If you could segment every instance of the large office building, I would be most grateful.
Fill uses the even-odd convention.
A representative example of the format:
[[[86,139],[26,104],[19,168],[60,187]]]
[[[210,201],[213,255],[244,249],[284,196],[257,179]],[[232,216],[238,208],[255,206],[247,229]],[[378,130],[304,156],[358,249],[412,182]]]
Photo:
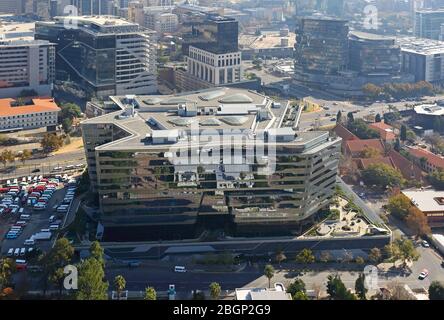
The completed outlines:
[[[152,96],[116,96],[111,98],[120,110],[86,120],[81,123],[91,185],[99,194],[102,222],[106,230],[125,230],[132,227],[141,229],[156,225],[158,230],[165,230],[169,226],[180,226],[180,230],[195,226],[198,221],[221,219],[241,228],[284,229],[290,226],[298,226],[308,221],[321,209],[327,207],[334,192],[341,143],[340,138],[331,138],[328,132],[296,132],[298,107],[280,105],[266,96],[250,90],[220,87],[176,95]]]
[[[409,37],[402,38],[398,38],[397,40],[401,47],[401,57],[402,71],[412,74],[416,82],[421,81],[426,81],[435,84],[442,84],[444,80],[444,44],[442,41]]]
[[[179,24],[179,19],[176,14],[172,13],[173,7],[166,7],[156,6],[154,7],[145,7],[143,10],[143,25],[148,28],[156,31],[160,35],[167,33],[171,33],[175,32],[178,28]]]
[[[183,35],[184,41],[182,47],[187,63],[187,71],[181,75],[185,80],[180,82],[182,91],[194,90],[227,84],[238,83],[242,81],[241,53],[238,47],[238,23],[235,19],[223,17],[216,15],[201,14],[193,21],[186,24],[189,30]]]
[[[326,76],[333,75],[337,75],[342,71],[346,71],[348,64],[348,35],[349,29],[346,20],[323,18],[303,18],[298,21],[296,32],[295,57],[295,80],[305,84],[324,85],[327,81]]]
[[[402,72],[400,63],[401,57],[400,48],[394,38],[356,31],[350,32],[346,20],[321,17],[300,18],[296,32],[294,78],[295,84],[316,87],[341,96],[361,96],[364,85],[371,83],[377,85],[388,83],[404,83],[413,81],[413,76]]]
[[[11,13],[18,14],[21,12],[21,8],[20,3],[18,0],[1,0],[0,3],[0,13]]]
[[[444,9],[439,9],[429,10],[425,9],[423,10],[419,10],[415,12],[414,21],[414,36],[420,38],[426,38],[430,39],[439,40],[441,32],[441,25],[444,24]]]
[[[350,56],[349,65],[350,69],[357,72],[361,75],[372,76],[384,76],[399,75],[401,68],[401,50],[394,37],[390,37],[367,33],[354,31],[349,33],[349,44]]]
[[[34,40],[34,23],[14,23],[4,25],[0,27],[0,98],[18,97],[23,90],[33,90],[37,95],[44,96],[51,96],[53,84],[55,68],[55,45],[46,40]]]
[[[77,17],[70,17],[70,23],[66,25],[63,17],[57,17],[51,22],[36,22],[36,38],[48,40],[57,44],[56,57],[56,76],[57,80],[72,81],[81,86],[88,96],[107,97],[111,95],[130,94],[148,94],[157,92],[156,67],[156,45],[155,32],[114,16],[81,16]]]

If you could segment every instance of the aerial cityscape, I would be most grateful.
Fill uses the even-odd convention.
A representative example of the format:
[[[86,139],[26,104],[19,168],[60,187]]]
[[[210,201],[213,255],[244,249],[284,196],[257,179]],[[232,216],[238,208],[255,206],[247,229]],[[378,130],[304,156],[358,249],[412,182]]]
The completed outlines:
[[[0,300],[169,300],[174,306],[177,301],[216,300],[220,303],[285,300],[444,300],[444,0],[0,0]],[[182,304],[172,314],[207,316],[217,310],[187,309]],[[273,312],[273,303],[263,302],[255,315]]]

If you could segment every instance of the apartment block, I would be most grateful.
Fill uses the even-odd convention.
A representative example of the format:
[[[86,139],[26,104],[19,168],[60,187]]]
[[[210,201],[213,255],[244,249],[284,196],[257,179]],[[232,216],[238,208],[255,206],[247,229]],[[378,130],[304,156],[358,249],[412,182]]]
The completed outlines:
[[[40,40],[34,40],[33,33],[34,23],[27,23],[23,24],[13,24],[0,27],[0,98],[16,97],[24,90],[34,90],[39,96],[51,96],[55,70],[55,45],[48,41]]]

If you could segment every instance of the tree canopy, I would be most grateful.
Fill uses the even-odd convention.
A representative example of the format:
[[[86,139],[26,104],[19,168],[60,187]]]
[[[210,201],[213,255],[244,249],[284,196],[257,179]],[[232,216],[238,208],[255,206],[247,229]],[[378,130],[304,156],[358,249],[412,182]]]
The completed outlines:
[[[328,277],[327,288],[327,292],[329,295],[330,299],[335,300],[356,300],[356,296],[347,289],[341,279],[339,275],[335,274],[337,275],[329,275]]]
[[[376,164],[371,164],[365,169],[361,171],[362,179],[365,184],[369,186],[375,185],[381,188],[384,188],[388,186],[402,186],[404,183],[404,179],[400,171],[384,163],[374,163]]]

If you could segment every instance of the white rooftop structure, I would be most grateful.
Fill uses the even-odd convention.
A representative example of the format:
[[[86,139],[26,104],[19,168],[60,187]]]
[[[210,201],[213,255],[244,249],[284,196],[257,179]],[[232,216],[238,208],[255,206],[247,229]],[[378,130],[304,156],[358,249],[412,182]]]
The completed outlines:
[[[415,106],[414,109],[417,114],[431,115],[435,116],[439,116],[444,115],[444,107],[439,106],[436,104],[423,104],[421,105]]]
[[[292,300],[291,294],[285,291],[281,291],[276,289],[258,288],[242,288],[235,290],[236,296],[236,300]]]
[[[431,189],[426,190],[405,190],[401,192],[408,197],[417,208],[423,212],[440,212],[444,211],[444,191],[438,191]]]
[[[442,41],[423,38],[409,37],[397,37],[397,43],[401,46],[401,50],[406,52],[410,52],[418,54],[427,55],[439,54],[444,52],[444,42]]]

